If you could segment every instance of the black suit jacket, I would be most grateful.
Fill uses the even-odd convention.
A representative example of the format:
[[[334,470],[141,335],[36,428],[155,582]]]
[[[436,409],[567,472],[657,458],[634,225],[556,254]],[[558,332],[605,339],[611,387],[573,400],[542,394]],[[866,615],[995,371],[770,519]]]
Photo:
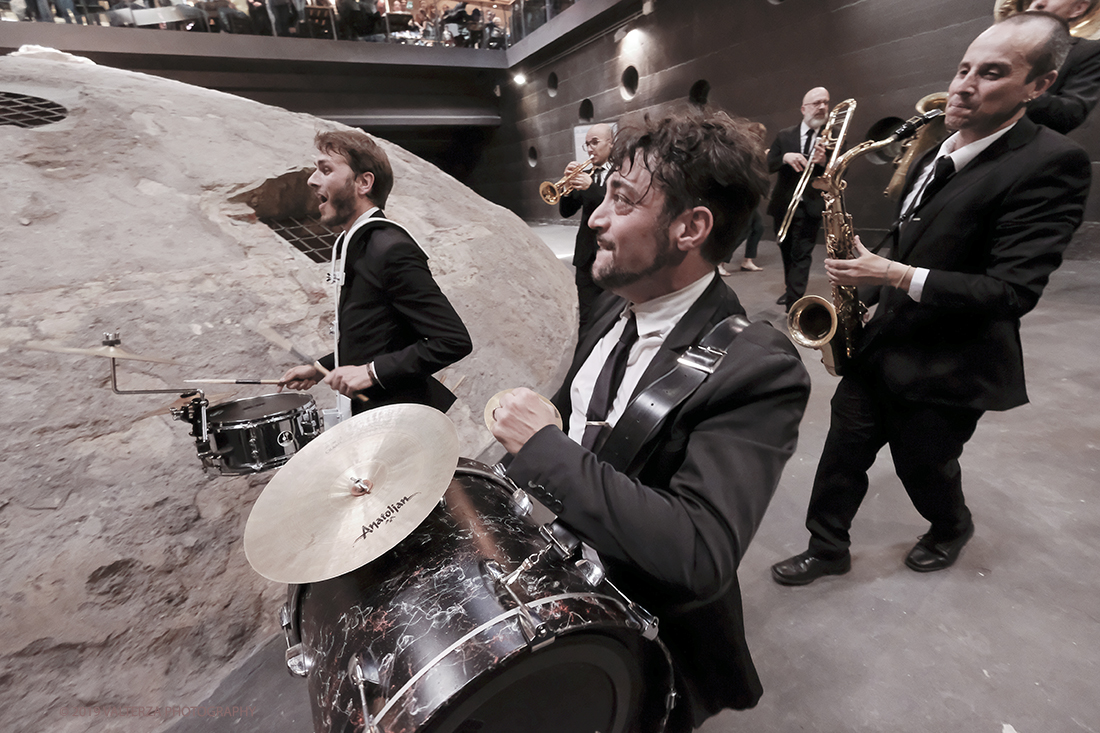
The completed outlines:
[[[767,210],[767,214],[781,221],[785,215],[802,174],[783,162],[783,156],[789,152],[802,153],[803,145],[800,133],[801,123],[792,127],[781,130],[767,153],[767,163],[769,172],[778,174],[772,191]],[[807,185],[802,197],[802,204],[807,214],[814,217],[820,217],[824,209],[824,203],[819,190]],[[823,166],[817,164],[812,175],[820,175],[824,170]]]
[[[906,264],[930,269],[919,304],[898,289],[882,287],[880,306],[864,331],[856,361],[872,369],[892,392],[906,399],[986,410],[1004,410],[1027,402],[1019,328],[1021,316],[1033,309],[1082,218],[1091,178],[1089,157],[1077,144],[1024,118],[949,180],[897,234],[894,259]],[[936,153],[933,149],[910,172],[906,193],[919,172]]]
[[[1033,121],[1065,134],[1081,125],[1100,98],[1100,41],[1074,38],[1072,47],[1054,83],[1049,90],[1028,105],[1027,115]]]
[[[427,256],[406,232],[392,225],[367,225],[357,231],[346,245],[345,279],[340,298],[340,365],[362,365],[373,361],[379,384],[363,392],[369,399],[368,408],[398,402],[413,402],[431,405],[445,412],[455,398],[430,375],[467,356],[472,350],[472,342],[465,326],[433,278],[427,264]],[[333,368],[334,359],[331,354],[319,360],[327,368]],[[379,210],[374,217],[384,217]]]
[[[529,440],[510,464],[509,475],[554,511],[602,555],[610,577],[627,595],[660,617],[660,635],[669,648],[678,673],[680,692],[687,694],[696,725],[722,709],[754,706],[763,692],[745,641],[737,567],[763,516],[785,464],[796,448],[797,432],[811,383],[790,340],[762,321],[745,329],[734,341],[719,369],[664,423],[650,447],[656,446],[636,477],[619,473],[554,427],[544,428]],[[745,313],[733,292],[717,277],[671,332],[640,381],[636,394],[668,371],[682,352],[728,315]],[[569,391],[577,370],[623,310],[624,300],[609,295],[599,301],[593,327],[582,337],[565,382],[553,400],[568,423],[571,410]]]
[[[575,190],[564,196],[559,201],[559,212],[562,217],[569,217],[575,214],[578,210],[582,211],[580,225],[576,238],[575,247],[572,263],[578,270],[590,270],[598,249],[596,243],[596,232],[587,225],[592,212],[603,202],[606,190],[606,185],[597,185],[594,180],[592,184],[588,189],[581,191]]]

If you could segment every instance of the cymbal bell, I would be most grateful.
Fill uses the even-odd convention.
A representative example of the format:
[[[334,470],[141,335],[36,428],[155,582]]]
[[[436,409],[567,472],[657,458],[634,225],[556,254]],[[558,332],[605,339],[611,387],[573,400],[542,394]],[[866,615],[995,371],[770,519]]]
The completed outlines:
[[[460,455],[456,427],[442,412],[420,404],[387,405],[359,414],[322,433],[294,455],[269,482],[253,506],[244,532],[244,549],[249,563],[261,576],[277,582],[292,584],[317,582],[343,575],[381,556],[410,534],[433,510],[451,482]]]
[[[161,357],[139,355],[126,351],[115,346],[102,346],[89,349],[59,346],[37,342],[28,342],[22,345],[24,349],[98,357],[140,361],[175,365],[179,363],[173,360]]]
[[[501,391],[492,396],[487,402],[484,411],[483,418],[486,426],[491,433],[495,422],[493,415],[494,410],[500,406],[500,401],[503,396],[512,392],[514,388],[510,388]],[[554,411],[555,424],[559,429],[563,429],[563,422],[560,413],[555,405],[547,398],[539,393],[540,400],[551,407]]]

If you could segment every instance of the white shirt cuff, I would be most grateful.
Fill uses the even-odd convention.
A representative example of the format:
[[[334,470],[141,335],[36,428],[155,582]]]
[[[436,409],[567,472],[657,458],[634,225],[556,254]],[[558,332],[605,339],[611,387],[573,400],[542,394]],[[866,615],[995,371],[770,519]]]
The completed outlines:
[[[926,279],[929,273],[929,268],[914,268],[914,273],[911,280],[908,291],[909,297],[916,302],[920,302],[921,297]]]

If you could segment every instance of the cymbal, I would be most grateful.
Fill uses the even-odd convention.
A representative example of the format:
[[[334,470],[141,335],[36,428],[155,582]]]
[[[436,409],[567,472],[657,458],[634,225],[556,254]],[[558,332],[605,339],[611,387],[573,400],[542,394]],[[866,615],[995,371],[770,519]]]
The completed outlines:
[[[243,537],[247,560],[260,575],[277,582],[292,584],[317,582],[343,575],[381,556],[410,534],[433,510],[451,482],[460,455],[456,427],[443,413],[422,404],[387,405],[359,414],[322,433],[294,455],[269,482],[253,506]]]
[[[35,342],[27,342],[21,346],[26,349],[60,353],[65,353],[89,356],[169,364],[178,364],[178,362],[166,358],[134,354],[114,346],[102,346],[88,349],[58,346]]]
[[[500,406],[501,397],[512,392],[514,388],[510,388],[501,391],[491,397],[488,401],[485,408],[483,417],[486,427],[491,431],[496,421],[493,417],[493,413],[496,408]],[[554,412],[555,425],[561,430],[563,427],[563,422],[560,413],[556,407],[549,399],[541,395],[537,395],[543,402],[553,408]]]

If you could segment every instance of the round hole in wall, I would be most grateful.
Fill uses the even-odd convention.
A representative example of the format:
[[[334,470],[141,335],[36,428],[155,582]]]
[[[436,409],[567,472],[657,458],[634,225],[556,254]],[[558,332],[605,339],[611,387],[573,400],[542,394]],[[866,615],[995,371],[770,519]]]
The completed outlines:
[[[623,72],[621,79],[621,93],[624,99],[630,100],[636,95],[639,81],[639,75],[637,69],[633,66],[629,66]]]
[[[711,87],[708,81],[704,79],[700,79],[691,86],[689,93],[689,101],[694,104],[702,106],[707,104]]]
[[[879,141],[889,137],[905,122],[900,117],[889,116],[876,121],[868,130],[865,139]],[[901,153],[903,142],[897,142],[890,145],[871,152],[865,156],[871,163],[878,165],[890,163]]]
[[[579,109],[579,119],[583,122],[591,122],[594,118],[594,109],[593,104],[590,99],[584,99],[581,103]]]
[[[529,166],[533,168],[537,165],[538,159],[538,151],[534,146],[530,146],[528,150],[527,157],[527,161]]]
[[[558,94],[558,78],[555,72],[551,72],[547,79],[547,91],[549,96],[554,97]]]

